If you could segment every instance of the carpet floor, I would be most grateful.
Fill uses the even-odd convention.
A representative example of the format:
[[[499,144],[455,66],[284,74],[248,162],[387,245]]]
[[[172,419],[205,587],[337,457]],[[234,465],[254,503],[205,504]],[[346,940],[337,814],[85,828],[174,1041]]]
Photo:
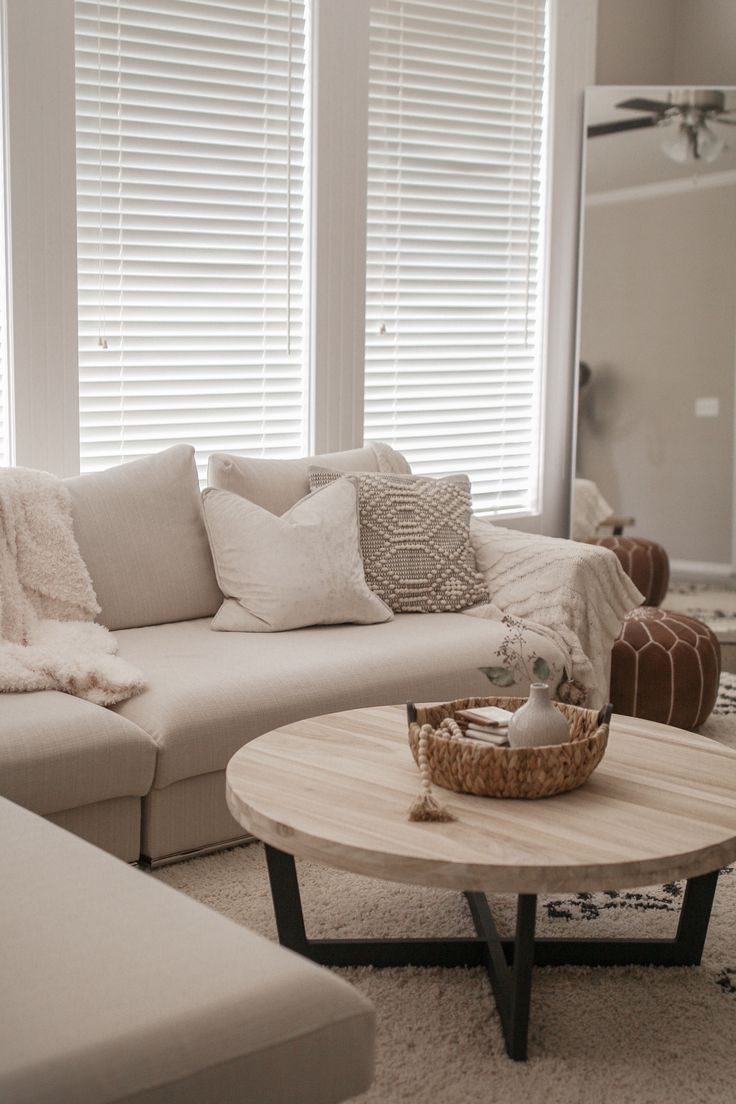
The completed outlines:
[[[720,877],[702,965],[698,968],[547,968],[534,971],[528,1063],[513,1063],[506,1057],[487,978],[481,969],[355,969],[338,971],[371,999],[377,1010],[378,1044],[376,1080],[370,1091],[355,1100],[363,1104],[472,1104],[731,1104],[736,1098],[736,866],[727,868]],[[457,894],[377,881],[299,862],[307,931],[313,936],[384,936],[473,934],[465,900]],[[683,886],[672,885],[540,899],[537,931],[551,936],[654,937],[674,934]],[[153,876],[273,940],[276,936],[262,846],[255,844],[158,870]],[[724,676],[719,709],[702,731],[736,748],[736,697],[736,676]],[[490,898],[502,930],[512,932],[515,898],[500,896]]]
[[[378,1025],[377,1071],[373,1088],[359,1099],[362,1104],[467,1104],[478,1101],[498,1104],[730,1104],[736,1097],[736,872],[730,867],[720,878],[701,968],[549,968],[534,971],[528,1063],[512,1063],[506,1056],[487,978],[481,969],[356,969],[339,971],[375,1003]],[[382,883],[300,862],[305,913],[309,934],[382,936],[473,933],[464,902],[457,894]],[[539,934],[643,937],[675,934],[681,885],[543,900],[539,914]],[[255,844],[159,871],[157,877],[224,914],[273,939],[275,934],[262,846]],[[513,898],[490,899],[506,930],[511,931]]]

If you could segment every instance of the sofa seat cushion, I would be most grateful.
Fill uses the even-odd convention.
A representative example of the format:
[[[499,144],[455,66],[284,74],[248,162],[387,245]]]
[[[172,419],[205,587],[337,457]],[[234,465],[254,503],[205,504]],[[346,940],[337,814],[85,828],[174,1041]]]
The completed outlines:
[[[48,814],[114,798],[145,795],[150,788],[154,772],[156,749],[153,739],[133,723],[100,706],[60,692],[44,691],[2,695],[2,724],[0,728],[0,794],[40,814]]]
[[[372,1080],[373,1007],[346,982],[12,804],[0,800],[0,877],[4,891],[0,897],[0,975],[3,979],[4,1014],[0,1014],[0,1098],[4,1104],[109,1104],[126,1101],[150,1104],[288,1104],[331,1104],[366,1089]]]
[[[238,747],[260,734],[300,718],[357,707],[417,700],[437,700],[496,692],[477,667],[502,663],[496,652],[507,630],[501,623],[455,613],[398,615],[393,621],[374,625],[318,626],[276,634],[212,633],[209,619],[129,630],[117,633],[121,654],[144,670],[148,687],[142,694],[113,708],[151,734],[159,748],[154,786],[160,789],[184,778],[223,769]],[[528,649],[545,657],[551,668],[550,683],[558,685],[565,659],[549,640],[528,632]],[[511,684],[506,692],[510,695],[528,693],[528,683]]]

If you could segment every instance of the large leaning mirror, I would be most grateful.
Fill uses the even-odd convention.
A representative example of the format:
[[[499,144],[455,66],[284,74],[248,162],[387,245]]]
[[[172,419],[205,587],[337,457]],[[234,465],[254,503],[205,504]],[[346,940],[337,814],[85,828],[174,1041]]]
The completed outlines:
[[[578,407],[577,476],[590,482],[579,487],[573,511],[573,535],[581,538],[594,522],[589,485],[594,485],[615,516],[627,521],[625,534],[652,538],[665,546],[675,570],[708,576],[733,572],[736,545],[734,499],[734,390],[736,375],[736,88],[702,89],[648,87],[595,87],[586,91],[585,152],[579,330],[580,385]]]

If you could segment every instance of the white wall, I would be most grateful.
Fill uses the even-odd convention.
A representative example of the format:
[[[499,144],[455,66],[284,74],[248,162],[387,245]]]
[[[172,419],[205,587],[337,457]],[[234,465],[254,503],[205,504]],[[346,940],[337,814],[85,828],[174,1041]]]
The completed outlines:
[[[672,71],[675,51],[674,0],[598,0],[598,27],[596,65],[596,84],[668,84],[673,80]]]
[[[736,0],[674,0],[674,47],[672,81],[678,84],[697,84],[713,86],[736,83]]]
[[[598,27],[596,61],[596,84],[687,84],[713,86],[736,83],[736,0],[598,0]]]

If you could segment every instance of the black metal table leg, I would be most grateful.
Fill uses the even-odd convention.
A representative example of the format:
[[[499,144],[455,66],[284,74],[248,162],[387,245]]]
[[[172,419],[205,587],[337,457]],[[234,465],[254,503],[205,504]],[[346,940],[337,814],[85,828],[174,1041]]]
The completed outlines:
[[[700,965],[716,890],[719,870],[690,879],[686,884],[675,941],[680,951],[682,965]]]
[[[509,1031],[505,1033],[506,1048],[510,1057],[515,1060],[526,1060],[531,995],[532,973],[534,962],[534,943],[537,897],[530,895],[523,895],[518,898],[517,915],[513,962],[511,968],[511,1002]]]
[[[482,893],[465,893],[479,939],[485,948],[484,963],[491,985],[504,1036],[507,1052],[514,1060],[526,1060],[532,976],[532,969],[535,963],[535,930],[537,897],[532,895],[523,895],[518,898],[515,938],[511,940],[500,938],[487,898]]]
[[[691,966],[700,964],[718,878],[718,871],[691,878],[686,885],[675,938],[628,939],[565,939],[535,938],[537,896],[519,895],[514,939],[500,937],[487,898],[480,892],[465,893],[477,933],[476,937],[370,939],[309,939],[306,933],[294,857],[265,844],[265,850],[279,940],[285,946],[321,964],[334,967],[357,966],[389,967],[402,966],[485,967],[490,981],[509,1056],[515,1060],[526,1060],[533,966],[570,965],[604,966],[627,965]]]
[[[265,852],[279,942],[283,945],[306,956],[309,952],[294,857],[265,844]]]
[[[538,938],[535,943],[535,965],[540,966],[574,965],[579,966],[624,966],[635,965],[658,966],[692,966],[700,963],[718,878],[719,870],[687,880],[675,938],[649,938],[630,940],[625,938],[597,939],[593,938],[569,939]]]
[[[436,966],[449,967],[482,965],[483,951],[480,941],[473,937],[375,939],[371,938],[315,939],[307,938],[294,857],[265,844],[266,858],[279,940],[281,944],[323,965],[335,967],[358,966],[388,967],[401,966]]]

